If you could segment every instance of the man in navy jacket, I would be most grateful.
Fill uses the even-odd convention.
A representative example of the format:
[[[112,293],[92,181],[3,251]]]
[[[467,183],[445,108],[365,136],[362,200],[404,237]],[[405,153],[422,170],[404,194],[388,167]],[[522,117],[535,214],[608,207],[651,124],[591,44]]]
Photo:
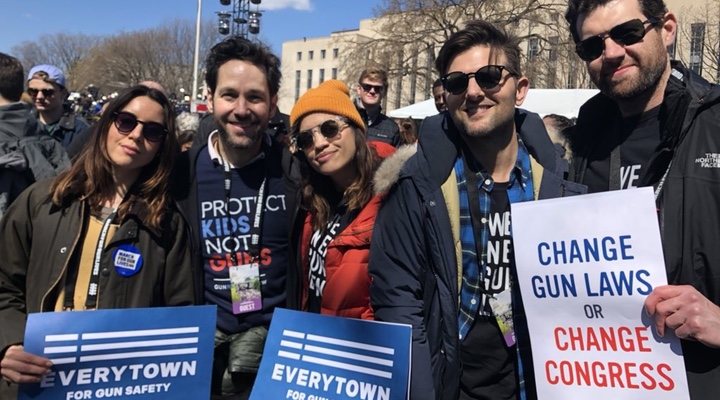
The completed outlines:
[[[562,180],[566,166],[555,151],[539,116],[515,108],[523,102],[529,86],[528,80],[520,74],[520,52],[517,40],[487,22],[475,21],[450,37],[439,53],[436,65],[445,89],[448,111],[426,120],[422,127],[417,153],[402,149],[382,167],[376,180],[376,191],[389,191],[385,203],[378,216],[371,244],[370,272],[372,277],[371,299],[377,320],[411,324],[413,328],[411,399],[515,398],[535,396],[528,335],[520,296],[517,288],[508,222],[511,203],[580,193],[584,187]],[[499,254],[489,249],[506,248]],[[499,328],[513,325],[510,331]]]

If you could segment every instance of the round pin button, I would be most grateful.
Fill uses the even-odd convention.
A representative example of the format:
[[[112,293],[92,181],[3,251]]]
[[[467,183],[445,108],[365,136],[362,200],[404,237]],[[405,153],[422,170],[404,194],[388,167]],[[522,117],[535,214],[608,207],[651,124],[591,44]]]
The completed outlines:
[[[143,265],[143,257],[140,251],[137,247],[130,245],[122,245],[113,252],[112,261],[116,272],[121,276],[128,277],[135,275],[140,271]]]

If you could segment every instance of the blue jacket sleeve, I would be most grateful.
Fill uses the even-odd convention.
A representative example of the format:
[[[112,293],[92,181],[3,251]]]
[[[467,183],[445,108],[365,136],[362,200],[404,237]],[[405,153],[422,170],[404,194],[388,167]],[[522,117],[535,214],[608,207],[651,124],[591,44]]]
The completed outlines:
[[[414,186],[410,180],[402,180],[393,191],[389,193],[377,217],[371,242],[369,269],[371,277],[371,301],[376,320],[412,325],[412,361],[410,399],[436,399],[430,353],[424,322],[424,284],[429,261],[424,243],[422,206]]]

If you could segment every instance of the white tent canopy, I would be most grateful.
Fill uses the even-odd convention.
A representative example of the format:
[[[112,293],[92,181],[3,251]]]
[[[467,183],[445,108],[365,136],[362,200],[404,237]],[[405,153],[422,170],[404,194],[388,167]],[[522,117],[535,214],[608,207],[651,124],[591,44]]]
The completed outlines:
[[[581,105],[593,96],[598,93],[598,89],[530,89],[524,103],[519,107],[539,114],[542,116],[549,114],[558,114],[569,118],[576,117]],[[428,116],[437,114],[433,98],[391,111],[387,115],[393,118],[407,118],[422,119]]]

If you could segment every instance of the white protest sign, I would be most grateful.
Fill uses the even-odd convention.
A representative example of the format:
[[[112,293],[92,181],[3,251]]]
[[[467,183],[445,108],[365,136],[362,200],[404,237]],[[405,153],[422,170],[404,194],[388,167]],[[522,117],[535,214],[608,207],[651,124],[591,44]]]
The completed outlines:
[[[663,338],[658,336],[643,308],[644,300],[654,287],[666,284],[666,275],[653,193],[651,188],[641,188],[558,199],[512,204],[512,230],[518,278],[529,326],[537,391],[540,400],[582,399],[628,399],[681,400],[689,398],[680,342],[669,329]]]

